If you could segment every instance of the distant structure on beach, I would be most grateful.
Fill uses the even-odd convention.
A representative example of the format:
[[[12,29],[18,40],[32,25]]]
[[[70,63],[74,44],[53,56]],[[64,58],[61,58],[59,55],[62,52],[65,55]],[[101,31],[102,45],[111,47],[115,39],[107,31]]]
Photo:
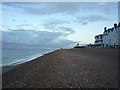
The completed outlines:
[[[96,35],[94,38],[95,38],[95,43],[93,44],[88,45],[88,47],[89,47],[93,48],[91,47],[99,48],[109,48],[107,47],[115,48],[120,47],[120,22],[119,22],[118,26],[115,22],[114,27],[107,29],[105,26],[103,34]]]
[[[84,48],[86,46],[79,46],[79,44],[78,42],[74,48]]]

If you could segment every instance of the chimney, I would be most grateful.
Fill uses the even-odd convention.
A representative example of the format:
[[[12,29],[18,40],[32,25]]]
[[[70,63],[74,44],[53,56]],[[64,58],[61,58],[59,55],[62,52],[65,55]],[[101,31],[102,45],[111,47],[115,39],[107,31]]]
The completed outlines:
[[[106,26],[105,28],[104,26],[104,32],[108,31],[107,30]]]
[[[115,28],[117,28],[117,24],[115,22],[114,27]]]

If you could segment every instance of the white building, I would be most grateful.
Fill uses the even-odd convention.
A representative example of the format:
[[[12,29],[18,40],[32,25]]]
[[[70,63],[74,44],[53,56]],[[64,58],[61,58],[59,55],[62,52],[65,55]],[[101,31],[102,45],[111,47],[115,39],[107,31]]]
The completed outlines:
[[[98,47],[102,47],[103,45],[103,38],[104,34],[98,34],[100,35],[96,35],[95,38],[95,46]]]
[[[120,47],[120,22],[118,25],[116,24],[115,23],[113,28],[112,28],[107,29],[105,26],[104,30],[103,34],[97,35],[95,37],[95,45],[99,47]]]

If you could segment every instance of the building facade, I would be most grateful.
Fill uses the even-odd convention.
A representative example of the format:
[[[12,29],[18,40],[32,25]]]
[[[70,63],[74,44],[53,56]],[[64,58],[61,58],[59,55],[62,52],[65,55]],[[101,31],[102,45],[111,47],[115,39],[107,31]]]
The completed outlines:
[[[96,35],[95,38],[95,46],[98,47],[102,47],[103,45],[103,36],[105,35],[102,34],[98,34],[100,35]]]
[[[103,34],[96,35],[95,38],[95,43],[96,47],[120,47],[120,23],[117,25],[115,22],[114,27],[107,29],[105,26]]]

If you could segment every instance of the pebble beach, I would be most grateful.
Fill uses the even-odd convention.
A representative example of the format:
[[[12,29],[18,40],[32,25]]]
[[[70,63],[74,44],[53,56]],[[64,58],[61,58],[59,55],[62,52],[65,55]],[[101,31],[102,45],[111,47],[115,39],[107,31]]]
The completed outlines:
[[[118,88],[118,51],[117,49],[99,48],[77,48],[75,49],[61,49],[51,52],[33,60],[16,66],[10,69],[9,67],[5,67],[3,68],[2,79],[2,88]]]

